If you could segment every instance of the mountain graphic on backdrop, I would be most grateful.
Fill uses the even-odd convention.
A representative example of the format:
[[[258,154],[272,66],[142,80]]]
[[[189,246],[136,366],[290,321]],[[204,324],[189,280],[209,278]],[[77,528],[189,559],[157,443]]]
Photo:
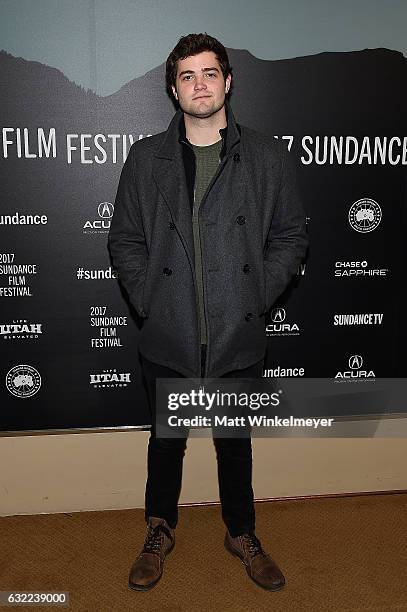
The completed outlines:
[[[245,50],[228,49],[233,72],[233,83],[231,101],[235,114],[241,123],[270,134],[291,134],[300,131],[307,133],[315,124],[316,114],[320,128],[329,130],[332,123],[332,112],[339,116],[344,128],[349,134],[359,130],[361,134],[371,125],[373,109],[382,109],[380,121],[384,130],[401,120],[401,106],[406,97],[406,60],[400,52],[380,49],[341,53],[323,53],[311,56],[276,61],[258,59]],[[161,65],[130,81],[113,94],[103,97],[70,81],[58,70],[40,63],[15,57],[4,51],[0,51],[0,80],[4,94],[0,105],[3,125],[57,125],[95,133],[99,130],[139,134],[154,133],[165,130],[174,112],[174,105],[165,91],[165,64]]]

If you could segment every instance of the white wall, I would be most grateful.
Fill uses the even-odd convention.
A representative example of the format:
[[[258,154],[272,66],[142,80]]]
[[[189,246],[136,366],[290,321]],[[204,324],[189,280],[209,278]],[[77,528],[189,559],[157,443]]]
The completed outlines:
[[[148,432],[126,431],[127,432],[25,436],[0,438],[0,515],[47,513],[143,507]],[[329,439],[296,437],[292,438],[258,438],[253,440],[254,462],[254,489],[256,498],[267,498],[383,490],[407,490],[407,447],[406,438],[385,438],[363,439],[359,438]],[[189,439],[185,463],[181,502],[218,501],[215,453],[212,440],[205,438]],[[392,427],[392,435],[405,429],[404,420],[392,420],[383,424],[384,428]]]

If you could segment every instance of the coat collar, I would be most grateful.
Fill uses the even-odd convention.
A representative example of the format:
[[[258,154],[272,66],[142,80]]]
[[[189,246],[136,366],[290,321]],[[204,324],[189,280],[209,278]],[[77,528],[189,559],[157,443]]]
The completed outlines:
[[[184,115],[180,108],[175,114],[165,134],[164,140],[155,154],[155,157],[167,159],[173,159],[180,151],[181,142],[186,142]],[[221,158],[229,154],[231,150],[240,140],[240,128],[236,122],[229,102],[225,99],[225,107],[227,124],[226,128],[220,129],[219,132],[223,140],[223,144]]]
[[[180,109],[173,118],[165,134],[164,140],[154,155],[153,166],[153,177],[170,211],[172,220],[176,225],[182,240],[192,268],[194,268],[194,243],[191,219],[191,213],[182,152],[185,145],[181,143],[185,137],[185,129],[183,113]],[[240,140],[240,130],[236,123],[231,108],[225,100],[227,119],[227,128],[219,130],[224,141],[221,156],[228,156],[230,152]]]

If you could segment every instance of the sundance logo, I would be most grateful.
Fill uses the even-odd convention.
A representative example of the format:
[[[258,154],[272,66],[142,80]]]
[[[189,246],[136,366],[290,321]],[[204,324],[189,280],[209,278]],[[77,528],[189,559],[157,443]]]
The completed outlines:
[[[278,377],[303,377],[305,373],[304,367],[298,367],[284,368],[280,366],[275,367],[277,368],[269,369],[265,369],[263,373],[263,377],[277,378]]]
[[[375,373],[371,370],[362,369],[363,364],[363,360],[362,356],[358,355],[353,355],[349,357],[348,364],[349,370],[345,371],[340,371],[335,375],[335,379],[362,379],[375,378]]]
[[[23,214],[16,212],[12,215],[0,215],[0,225],[43,225],[47,224],[48,220],[47,215],[31,214]]]

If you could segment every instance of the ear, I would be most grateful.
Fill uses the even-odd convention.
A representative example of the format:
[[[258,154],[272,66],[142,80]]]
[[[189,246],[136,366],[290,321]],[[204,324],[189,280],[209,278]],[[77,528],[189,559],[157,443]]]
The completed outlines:
[[[176,91],[175,86],[171,86],[172,91],[174,96],[176,100],[178,100],[178,96]]]
[[[229,92],[231,84],[232,76],[230,73],[226,79],[225,84],[225,93],[227,94]]]

